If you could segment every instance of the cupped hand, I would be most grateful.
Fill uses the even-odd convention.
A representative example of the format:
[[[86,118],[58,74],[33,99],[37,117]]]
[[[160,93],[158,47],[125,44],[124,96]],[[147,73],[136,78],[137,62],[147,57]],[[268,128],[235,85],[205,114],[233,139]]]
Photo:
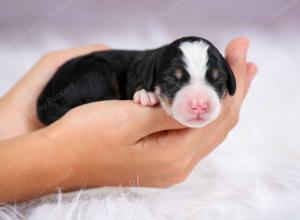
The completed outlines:
[[[66,61],[74,57],[90,53],[94,51],[105,50],[109,49],[108,47],[102,44],[97,45],[92,45],[57,51],[53,51],[46,54],[8,91],[3,97],[0,97],[0,140],[6,138],[15,137],[19,135],[27,134],[44,126],[38,120],[36,112],[36,107],[37,99],[42,90],[53,75],[58,67],[62,65]]]
[[[249,41],[245,38],[236,38],[229,43],[226,49],[226,57],[235,75],[237,83],[237,91],[233,97],[228,96],[224,101],[222,114],[216,120],[202,128],[196,129],[186,128],[171,118],[160,107],[148,107],[138,105],[131,101],[108,101],[98,102],[77,107],[66,114],[62,119],[51,125],[48,129],[51,130],[49,137],[60,141],[59,146],[72,159],[78,176],[77,181],[81,184],[90,187],[109,185],[133,185],[163,187],[183,181],[189,174],[198,161],[204,157],[221,143],[238,122],[241,106],[257,69],[255,64],[247,62],[247,52]]]

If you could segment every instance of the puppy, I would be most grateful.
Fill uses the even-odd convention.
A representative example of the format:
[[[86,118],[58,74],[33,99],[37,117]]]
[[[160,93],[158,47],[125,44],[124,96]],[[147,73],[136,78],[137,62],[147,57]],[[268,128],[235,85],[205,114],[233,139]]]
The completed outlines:
[[[132,99],[137,103],[150,106],[160,103],[161,107],[170,115],[182,124],[188,127],[198,128],[206,125],[218,117],[220,113],[222,100],[227,93],[232,96],[236,90],[236,84],[234,75],[229,65],[214,45],[206,39],[191,36],[178,39],[168,45],[156,49],[140,51],[134,50],[113,50],[96,52],[69,60],[59,68],[42,92],[38,100],[38,116],[41,122],[48,125],[60,118],[71,109],[83,104],[97,101],[118,99],[123,101]]]

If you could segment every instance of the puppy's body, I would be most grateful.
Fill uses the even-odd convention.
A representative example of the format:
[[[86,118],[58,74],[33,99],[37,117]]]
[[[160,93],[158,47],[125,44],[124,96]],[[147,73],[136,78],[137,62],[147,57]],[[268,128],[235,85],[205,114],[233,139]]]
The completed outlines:
[[[143,73],[147,65],[150,65],[151,58],[157,50],[136,51],[114,50],[96,52],[83,56],[72,59],[59,68],[54,76],[49,82],[40,96],[38,100],[38,115],[40,120],[47,125],[62,117],[66,112],[75,107],[84,104],[97,101],[118,99],[125,100],[132,99],[134,93],[137,88],[143,84]]]
[[[235,84],[234,77],[224,58],[210,42],[202,38],[196,37],[188,37],[179,39],[168,45],[152,50],[137,51],[115,50],[96,52],[70,60],[60,67],[45,88],[38,100],[38,118],[47,125],[57,120],[74,107],[91,102],[116,99],[129,100],[134,98],[136,102],[146,105],[154,105],[158,99],[165,110],[181,123],[191,127],[201,127],[216,118],[220,111],[220,101],[227,89],[232,96],[235,90]]]

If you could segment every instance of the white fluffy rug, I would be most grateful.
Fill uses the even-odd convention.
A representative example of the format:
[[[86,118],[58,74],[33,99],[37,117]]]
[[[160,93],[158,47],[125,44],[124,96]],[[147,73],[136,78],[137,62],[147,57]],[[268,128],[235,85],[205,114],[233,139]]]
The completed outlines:
[[[249,56],[259,64],[259,73],[253,85],[243,108],[239,125],[233,131],[224,144],[203,160],[199,164],[191,175],[184,183],[165,190],[137,188],[102,188],[65,195],[60,194],[23,204],[0,207],[0,219],[6,220],[19,219],[42,220],[51,219],[86,219],[121,220],[184,219],[227,220],[242,219],[270,219],[274,220],[281,219],[296,220],[300,219],[300,159],[299,116],[300,74],[298,66],[300,62],[300,45],[297,36],[279,41],[274,35],[272,41],[268,36],[252,38],[252,47]],[[33,62],[33,57],[24,57],[29,53],[27,48],[18,52],[25,58],[25,62],[28,68]],[[5,51],[6,55],[13,52]],[[32,54],[38,54],[35,50]]]

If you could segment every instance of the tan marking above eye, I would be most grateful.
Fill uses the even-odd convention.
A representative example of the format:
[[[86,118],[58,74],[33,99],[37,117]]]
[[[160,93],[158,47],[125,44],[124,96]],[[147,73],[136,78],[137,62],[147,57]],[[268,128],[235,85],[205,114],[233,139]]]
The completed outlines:
[[[168,107],[170,107],[172,103],[172,100],[169,98],[165,96],[160,96],[160,100],[165,103]]]
[[[175,73],[175,77],[178,79],[181,79],[183,77],[183,73],[180,69],[176,69]]]
[[[212,72],[212,78],[215,80],[219,78],[220,74],[220,73],[218,69],[213,69]]]
[[[157,87],[156,85],[155,90],[154,92],[159,95],[161,94],[161,89],[158,85]]]

